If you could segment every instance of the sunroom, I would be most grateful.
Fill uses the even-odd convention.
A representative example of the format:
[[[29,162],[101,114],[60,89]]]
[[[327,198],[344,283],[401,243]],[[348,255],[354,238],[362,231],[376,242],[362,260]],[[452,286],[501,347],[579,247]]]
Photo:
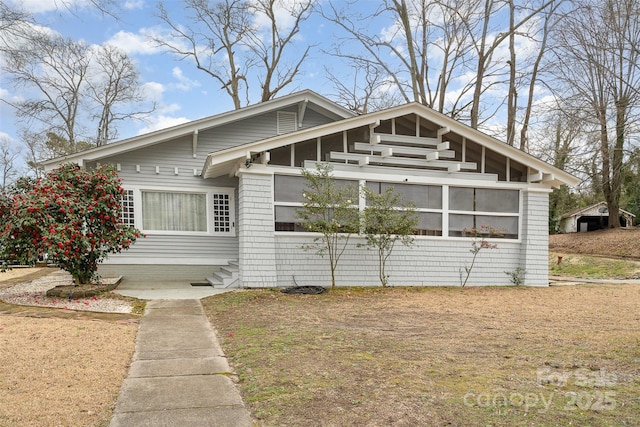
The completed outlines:
[[[326,261],[311,251],[301,250],[318,236],[306,232],[297,219],[296,210],[301,207],[305,183],[299,172],[304,168],[314,169],[317,162],[331,162],[334,178],[344,185],[363,186],[382,193],[390,186],[418,210],[419,219],[414,246],[397,248],[391,261],[392,282],[404,285],[457,285],[474,236],[470,229],[483,230],[485,238],[499,241],[498,249],[486,252],[471,285],[509,284],[507,272],[520,268],[526,272],[525,283],[533,285],[547,285],[547,232],[548,194],[552,187],[573,182],[575,178],[499,141],[417,104],[403,106],[281,136],[210,155],[202,172],[205,178],[229,174],[239,176],[239,226],[241,279],[244,286],[269,286],[296,283],[320,284],[327,279]],[[344,285],[376,285],[375,257],[360,247],[357,235],[344,253],[339,280]],[[355,205],[364,210],[367,202],[362,195]]]

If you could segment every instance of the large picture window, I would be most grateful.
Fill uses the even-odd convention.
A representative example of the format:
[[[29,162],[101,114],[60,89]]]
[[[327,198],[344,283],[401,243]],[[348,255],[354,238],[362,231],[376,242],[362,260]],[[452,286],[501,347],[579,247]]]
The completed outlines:
[[[142,225],[144,230],[153,231],[172,231],[207,232],[206,198],[206,193],[180,193],[153,191],[145,191],[142,191]]]
[[[219,188],[206,191],[189,191],[146,188],[127,188],[122,198],[122,217],[124,223],[139,228],[145,232],[161,234],[202,234],[233,235],[235,231],[234,188]]]

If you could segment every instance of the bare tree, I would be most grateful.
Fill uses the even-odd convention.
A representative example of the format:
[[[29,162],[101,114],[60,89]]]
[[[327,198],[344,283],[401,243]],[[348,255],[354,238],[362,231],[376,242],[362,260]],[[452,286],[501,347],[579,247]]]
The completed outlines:
[[[153,110],[153,105],[145,107],[138,80],[138,75],[132,62],[123,52],[112,46],[93,48],[84,43],[50,34],[31,28],[10,46],[4,53],[5,60],[1,66],[15,88],[27,94],[23,100],[10,104],[27,129],[53,135],[66,141],[64,145],[68,150],[65,154],[76,152],[87,146],[87,142],[93,145],[103,145],[117,136],[115,123],[124,119],[144,116]]]
[[[90,60],[87,54],[87,46],[83,43],[57,36],[50,37],[43,33],[33,32],[28,39],[28,43],[6,52],[6,61],[3,65],[3,71],[9,74],[15,88],[23,90],[35,90],[37,95],[14,104],[18,116],[29,124],[35,120],[67,139],[73,150],[77,137],[82,96],[82,90],[89,67]]]
[[[13,147],[10,140],[3,135],[0,139],[0,191],[5,190],[7,186],[11,184],[19,175],[20,171],[17,164],[18,159],[20,155],[20,150]]]
[[[485,83],[485,79],[489,76],[495,75],[496,71],[491,69],[497,65],[492,62],[492,58],[504,41],[555,2],[552,0],[544,1],[532,10],[520,9],[521,14],[519,21],[514,21],[517,10],[512,0],[508,0],[507,4],[510,9],[510,24],[508,28],[496,34],[491,29],[491,17],[499,14],[501,8],[504,7],[504,3],[496,0],[484,0],[481,20],[473,22],[467,27],[474,41],[477,59],[475,69],[476,75],[474,83],[474,89],[470,112],[470,125],[474,128],[479,127],[481,114],[481,95],[495,82]],[[510,67],[515,71],[515,57]],[[515,105],[515,93],[512,101]]]
[[[293,2],[287,7],[284,2],[275,0],[223,0],[213,3],[207,0],[184,0],[185,8],[188,12],[186,23],[170,15],[162,3],[158,8],[158,17],[171,29],[170,38],[156,37],[155,42],[181,59],[192,59],[197,68],[214,79],[232,100],[236,109],[249,103],[250,81],[255,78],[260,86],[260,100],[265,101],[273,98],[287,86],[291,84],[300,72],[300,67],[308,55],[310,47],[306,46],[302,52],[290,58],[300,26],[308,17],[311,10],[312,0]],[[289,16],[292,22],[286,24],[280,21],[282,13]],[[264,26],[257,24],[263,17],[266,22]]]
[[[332,82],[335,91],[331,96],[340,104],[352,111],[358,114],[365,114],[369,112],[376,111],[398,105],[403,101],[396,91],[388,91],[390,82],[378,67],[366,62],[362,63],[357,61],[350,64],[350,73],[346,76],[340,76],[328,67],[324,67],[329,80]]]
[[[339,2],[343,6],[338,8],[338,2],[328,2],[322,10],[322,16],[344,32],[345,36],[338,38],[332,53],[350,63],[357,65],[374,76],[365,78],[367,87],[373,82],[384,82],[390,94],[392,89],[403,102],[418,102],[455,117],[466,107],[461,103],[471,87],[463,87],[452,100],[447,100],[452,80],[468,71],[467,64],[472,47],[459,18],[471,16],[478,0],[467,1],[447,0],[451,5],[441,1],[416,0],[408,3],[404,0],[386,0],[375,10],[367,14],[355,13],[355,2]],[[371,32],[371,22],[383,20],[392,24],[382,32]],[[359,49],[353,50],[354,40]],[[354,84],[355,88],[363,85]]]
[[[520,139],[519,146],[520,150],[529,151],[528,142],[528,135],[529,127],[533,110],[534,93],[538,80],[538,76],[541,68],[542,62],[548,51],[548,39],[552,26],[555,24],[557,16],[556,12],[563,0],[560,0],[555,3],[552,3],[544,13],[544,19],[542,27],[540,31],[540,39],[538,43],[538,53],[531,68],[525,107],[524,108],[524,114],[520,131]],[[515,132],[515,125],[512,130]]]
[[[14,44],[15,39],[23,36],[25,32],[34,22],[31,15],[19,9],[13,8],[4,2],[0,2],[0,52],[4,52]]]
[[[561,31],[556,32],[556,58],[558,65],[556,72],[570,103],[576,110],[587,114],[593,135],[597,136],[601,165],[601,188],[608,205],[610,228],[620,227],[618,212],[621,192],[625,145],[628,141],[632,115],[636,113],[640,104],[640,52],[637,47],[640,43],[640,0],[582,0],[576,2],[577,8],[564,18]]]
[[[512,118],[509,135],[515,132],[516,100],[516,62],[513,56],[508,70],[507,59],[498,58],[498,49],[509,39],[515,57],[515,36],[531,21],[552,4],[553,0],[539,0],[533,8],[526,1],[500,0],[385,0],[373,11],[364,15],[356,14],[354,2],[326,3],[321,14],[345,34],[334,46],[335,55],[345,60],[366,66],[366,70],[381,76],[405,102],[419,102],[457,119],[467,118],[473,127],[477,127],[499,109],[504,101],[482,103],[483,96],[496,85],[503,85],[505,80],[513,82],[508,95],[509,113]],[[371,22],[392,23],[379,32]],[[507,16],[509,25],[505,26],[505,6],[509,9]],[[354,50],[354,40],[359,48]]]
[[[97,134],[95,138],[95,145],[100,146],[106,144],[117,137],[117,129],[113,126],[117,122],[146,115],[152,112],[155,108],[154,104],[150,105],[144,112],[141,105],[145,100],[138,84],[139,76],[134,64],[128,56],[120,49],[114,46],[107,45],[99,47],[95,54],[95,70],[87,81],[89,95],[96,105],[96,111],[91,117],[97,121]],[[139,109],[132,110],[131,108],[122,109],[122,105],[129,107],[133,105],[140,105]]]

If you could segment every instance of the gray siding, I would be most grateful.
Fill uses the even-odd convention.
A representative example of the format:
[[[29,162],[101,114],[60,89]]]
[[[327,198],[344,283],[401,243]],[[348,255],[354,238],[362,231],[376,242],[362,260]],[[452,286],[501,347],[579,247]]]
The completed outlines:
[[[522,235],[521,255],[522,263],[521,267],[525,269],[525,284],[533,286],[548,286],[548,265],[549,261],[548,256],[548,226],[549,198],[547,193],[533,192],[524,192],[522,225],[523,230]]]
[[[223,177],[206,180],[199,176],[194,176],[193,168],[200,174],[205,155],[193,159],[191,138],[181,138],[103,160],[102,163],[120,164],[121,171],[119,173],[123,187],[146,187],[208,190],[214,187],[233,188],[237,189],[237,178]],[[106,264],[129,264],[172,263],[202,265],[225,265],[229,260],[238,260],[238,242],[236,237],[175,235],[161,235],[149,233],[146,238],[141,238],[127,251],[112,255],[106,260]],[[136,165],[140,165],[140,172],[136,172]],[[178,167],[178,176],[174,173]],[[156,166],[160,168],[156,174]]]
[[[271,112],[240,121],[234,122],[209,130],[202,131],[198,136],[198,151],[207,154],[238,146],[243,144],[268,138],[277,135],[277,111]],[[302,129],[328,123],[332,121],[326,117],[308,108],[304,116]],[[297,112],[297,108],[288,108],[279,111],[286,111]]]
[[[141,187],[189,189],[200,189],[207,190],[212,187],[235,188],[236,224],[239,224],[238,178],[232,177],[222,177],[214,179],[204,179],[199,176],[207,154],[246,143],[271,137],[276,135],[277,112],[274,111],[199,132],[196,155],[193,155],[193,136],[186,136],[101,160],[101,163],[119,164],[120,168],[119,174],[124,187]],[[223,265],[232,260],[239,260],[239,243],[237,237],[173,235],[159,235],[148,233],[148,237],[139,239],[128,251],[112,255],[105,263],[110,264],[164,264]],[[330,119],[308,108],[304,117],[303,128],[329,123]],[[297,106],[282,111],[297,111]],[[271,206],[270,194],[267,206]]]
[[[260,175],[244,170],[240,176],[239,197],[239,205],[244,208],[240,211],[239,224],[239,264],[240,268],[239,275],[240,283],[245,287],[271,287],[276,286],[276,253],[274,238],[274,226],[272,198],[272,189],[273,177],[269,175]]]
[[[415,239],[415,244],[411,247],[397,246],[387,264],[387,271],[390,276],[390,286],[460,286],[460,271],[472,263],[471,242],[448,239],[421,239]],[[327,286],[331,283],[328,259],[316,255],[314,251],[304,251],[301,246],[313,243],[313,237],[301,235],[290,235],[278,234],[276,238],[278,286],[290,286],[294,283],[293,276],[299,285],[320,285]],[[480,251],[466,286],[497,285],[510,285],[511,283],[505,272],[514,270],[519,264],[519,242],[498,242],[498,249],[484,249]],[[378,275],[378,261],[375,252],[356,245],[364,243],[364,239],[356,237],[351,239],[347,249],[340,260],[336,273],[336,284],[347,286],[380,286]]]

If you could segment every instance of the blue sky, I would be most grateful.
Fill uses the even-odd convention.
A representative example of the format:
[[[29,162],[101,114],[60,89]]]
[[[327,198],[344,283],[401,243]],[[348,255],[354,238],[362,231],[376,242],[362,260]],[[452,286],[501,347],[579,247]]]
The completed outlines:
[[[149,37],[165,31],[155,15],[157,1],[132,0],[124,2],[117,12],[118,20],[103,14],[85,4],[85,0],[63,0],[70,4],[65,8],[62,0],[9,0],[8,4],[19,5],[25,10],[32,13],[38,23],[64,36],[94,44],[110,43],[122,48],[134,59],[140,74],[140,80],[146,91],[157,103],[157,111],[144,122],[133,121],[119,125],[119,139],[230,110],[234,107],[228,96],[219,89],[219,85],[210,77],[197,69],[190,60],[180,60],[152,44]],[[327,95],[330,85],[321,77],[327,58],[321,56],[320,45],[330,43],[330,38],[324,32],[326,27],[319,17],[313,16],[302,25],[302,33],[295,43],[296,49],[303,49],[308,44],[317,44],[304,64],[300,78],[286,89],[284,94],[300,89],[308,88]],[[0,103],[0,135],[5,135],[14,140],[18,138],[15,117],[11,108],[4,103]],[[0,80],[0,98],[13,99],[22,95],[10,86],[5,75]],[[170,13],[180,13],[180,1],[167,1],[166,6]],[[251,103],[258,101],[257,96],[251,96]],[[254,83],[253,91],[260,88]]]
[[[219,84],[203,72],[196,69],[192,60],[180,60],[153,44],[150,36],[167,34],[167,30],[156,16],[157,0],[114,0],[120,6],[117,11],[118,20],[89,6],[89,0],[5,0],[10,5],[16,5],[33,14],[37,23],[64,36],[98,45],[109,43],[117,46],[126,51],[136,64],[140,75],[140,82],[145,91],[157,104],[157,110],[145,121],[130,121],[119,125],[118,139],[124,138],[230,110],[233,105],[227,94],[219,88]],[[326,76],[325,66],[348,81],[352,71],[347,65],[323,51],[331,51],[336,39],[336,28],[315,13],[302,24],[300,33],[292,46],[294,56],[308,45],[313,45],[310,55],[304,63],[299,77],[278,96],[298,90],[308,88],[331,98],[335,89]],[[0,137],[6,137],[19,144],[15,117],[11,108],[0,101]],[[372,22],[357,22],[383,38],[394,31],[393,20]],[[0,98],[7,100],[16,99],[26,94],[18,92],[11,87],[5,76],[0,76]],[[184,10],[179,0],[166,0],[165,5],[171,15],[179,16]],[[373,0],[356,1],[356,7],[370,13],[381,4]],[[250,103],[258,102],[259,85],[255,79],[251,84]],[[458,89],[474,78],[472,72],[457,77]],[[522,38],[519,42],[518,52],[525,52],[533,45],[529,39]],[[498,118],[485,125],[485,130],[495,126],[498,132],[503,127]],[[504,87],[496,86],[496,100],[500,104],[504,95]],[[494,55],[498,62],[507,63],[500,58],[507,53],[504,49]],[[453,86],[447,96],[456,96],[457,87]],[[281,0],[288,3],[297,0]]]

